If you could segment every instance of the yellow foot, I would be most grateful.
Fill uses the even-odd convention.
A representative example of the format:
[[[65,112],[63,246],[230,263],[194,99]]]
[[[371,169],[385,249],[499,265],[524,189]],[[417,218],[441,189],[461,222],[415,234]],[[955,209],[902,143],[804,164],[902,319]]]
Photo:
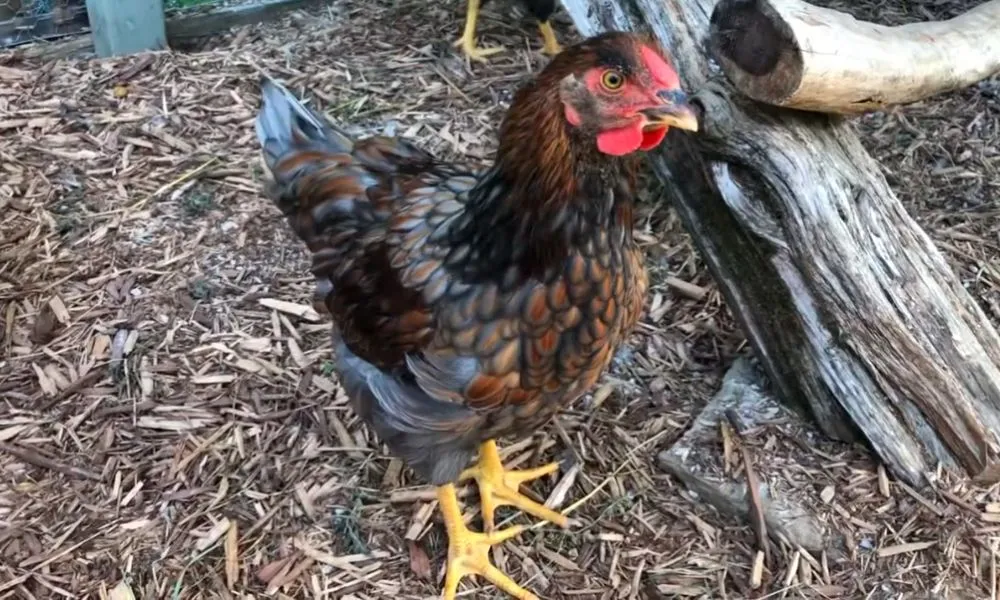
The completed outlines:
[[[549,22],[543,22],[538,25],[543,39],[543,52],[549,56],[553,56],[561,52],[561,48],[553,30]]]
[[[466,470],[460,475],[460,480],[476,479],[479,489],[483,518],[486,532],[492,532],[495,526],[494,515],[495,509],[500,506],[511,505],[537,518],[554,523],[562,527],[568,527],[568,518],[520,493],[519,488],[521,484],[541,477],[559,470],[556,462],[539,468],[521,471],[506,471],[503,467],[495,441],[491,440],[481,444],[478,465]]]
[[[491,547],[518,535],[523,531],[524,527],[514,526],[499,532],[487,533],[478,533],[470,531],[463,522],[454,485],[448,484],[438,488],[439,503],[447,529],[449,538],[449,548],[443,600],[455,600],[460,580],[467,575],[477,575],[483,577],[518,600],[538,600],[538,597],[520,586],[491,563],[489,559],[489,551]]]
[[[485,47],[481,48],[476,46],[474,41],[471,37],[467,38],[463,36],[454,43],[454,46],[460,46],[464,54],[473,60],[485,62],[487,57],[504,51],[506,49],[502,46],[492,47]]]

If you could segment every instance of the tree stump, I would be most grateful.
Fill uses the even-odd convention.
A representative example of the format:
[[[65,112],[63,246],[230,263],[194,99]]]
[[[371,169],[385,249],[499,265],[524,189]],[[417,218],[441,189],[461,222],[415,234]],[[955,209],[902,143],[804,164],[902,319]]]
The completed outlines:
[[[939,463],[985,479],[1000,479],[996,463],[1000,436],[1000,337],[925,233],[908,214],[848,123],[836,115],[786,110],[753,102],[711,69],[706,54],[714,0],[562,0],[580,33],[591,35],[610,29],[651,31],[672,53],[685,85],[704,109],[700,132],[672,131],[661,148],[650,154],[651,165],[712,272],[780,398],[807,407],[824,433],[839,440],[864,440],[895,476],[914,486],[923,485]]]

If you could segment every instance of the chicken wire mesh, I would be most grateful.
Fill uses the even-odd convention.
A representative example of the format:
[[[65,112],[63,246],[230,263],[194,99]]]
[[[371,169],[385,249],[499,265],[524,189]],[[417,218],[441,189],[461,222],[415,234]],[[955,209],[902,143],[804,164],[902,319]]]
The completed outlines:
[[[32,42],[49,40],[82,33],[89,30],[86,6],[86,0],[0,0],[0,48],[9,48]],[[168,19],[186,13],[210,11],[265,3],[269,0],[163,0],[163,7]],[[130,0],[118,0],[125,3]]]
[[[79,32],[85,28],[87,24],[85,0],[0,0],[0,47],[10,47],[33,41],[49,39]]]
[[[56,0],[0,0],[0,17],[4,17],[4,21],[15,17],[40,16],[52,12]]]
[[[264,4],[274,0],[163,0],[164,10],[168,16],[175,14],[187,12],[198,12],[209,11],[240,6]]]
[[[207,5],[220,4],[224,3],[224,0],[164,0],[164,7],[166,11],[197,7]]]

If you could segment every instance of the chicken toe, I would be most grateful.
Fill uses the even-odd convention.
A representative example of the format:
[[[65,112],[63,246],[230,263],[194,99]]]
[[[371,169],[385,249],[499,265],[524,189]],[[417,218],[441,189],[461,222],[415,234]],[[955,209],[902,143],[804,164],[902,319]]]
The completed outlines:
[[[502,46],[488,47],[477,47],[472,36],[465,37],[464,35],[453,44],[456,46],[461,46],[463,53],[472,60],[481,62],[485,62],[487,57],[504,51],[506,49]]]
[[[467,575],[477,575],[483,577],[518,600],[539,600],[537,596],[522,587],[490,562],[489,551],[491,547],[519,535],[524,530],[524,526],[513,526],[502,531],[487,533],[478,533],[470,531],[464,524],[454,485],[448,484],[438,488],[439,505],[445,521],[449,539],[448,561],[443,595],[441,600],[455,600],[460,580]]]
[[[559,467],[558,463],[552,463],[538,468],[521,471],[508,471],[503,468],[495,441],[489,440],[481,444],[478,464],[462,473],[459,480],[475,479],[478,485],[484,523],[486,532],[492,532],[495,527],[494,512],[497,507],[507,505],[513,506],[537,518],[554,523],[562,527],[568,527],[568,518],[520,493],[519,488],[521,484],[541,477],[556,471]]]
[[[460,46],[464,54],[473,60],[484,62],[486,57],[503,51],[505,49],[501,46],[480,48],[475,45],[475,30],[478,17],[481,0],[467,0],[467,12],[465,24],[462,36],[453,45]]]
[[[546,55],[553,56],[561,52],[561,48],[550,22],[546,21],[539,24],[539,29],[544,42],[543,51]]]

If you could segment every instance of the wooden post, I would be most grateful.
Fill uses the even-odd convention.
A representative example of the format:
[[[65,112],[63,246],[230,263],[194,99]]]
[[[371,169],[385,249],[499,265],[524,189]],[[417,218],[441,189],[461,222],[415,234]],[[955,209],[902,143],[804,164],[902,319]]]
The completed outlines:
[[[844,118],[811,112],[773,109],[748,100],[715,72],[705,54],[715,0],[563,0],[564,6],[583,36],[609,29],[651,31],[671,52],[685,85],[704,110],[697,134],[673,130],[658,150],[650,153],[651,166],[712,272],[779,396],[788,402],[808,407],[825,433],[836,439],[863,439],[896,476],[911,484],[921,485],[940,463],[990,484],[1000,480],[1000,336],[937,249],[894,194],[878,166]],[[991,45],[982,51],[1000,52]]]
[[[166,33],[163,0],[86,0],[87,7],[95,50],[98,56],[105,57],[135,53],[150,50],[160,50],[166,47]]]

